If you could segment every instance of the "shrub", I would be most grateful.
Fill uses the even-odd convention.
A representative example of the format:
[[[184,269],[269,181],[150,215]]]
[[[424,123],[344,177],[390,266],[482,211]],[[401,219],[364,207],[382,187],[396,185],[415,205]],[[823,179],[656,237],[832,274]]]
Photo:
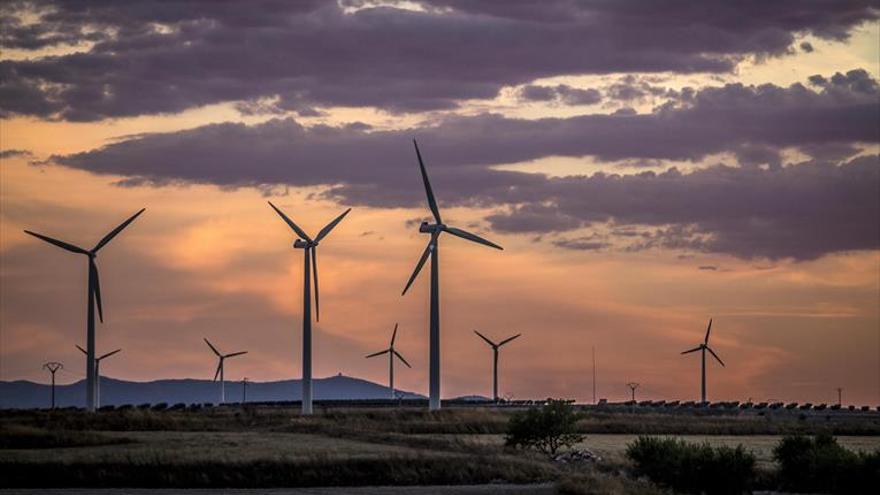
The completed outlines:
[[[561,400],[548,399],[546,405],[514,413],[509,420],[507,434],[505,440],[507,446],[527,448],[533,448],[547,455],[553,456],[561,448],[567,448],[583,440],[584,436],[577,433],[575,427],[580,416],[569,402]]]
[[[755,457],[740,445],[735,448],[725,447],[713,447],[707,443],[693,444],[672,438],[647,437],[643,436],[627,446],[626,456],[635,463],[637,472],[647,476],[654,482],[680,492],[716,494],[741,494],[750,487],[755,477]]]
[[[872,493],[880,483],[880,448],[869,454],[853,452],[838,444],[834,437],[823,434],[815,437],[801,436],[785,436],[774,449],[774,457],[779,464],[778,478],[782,489],[803,492],[862,493]]]

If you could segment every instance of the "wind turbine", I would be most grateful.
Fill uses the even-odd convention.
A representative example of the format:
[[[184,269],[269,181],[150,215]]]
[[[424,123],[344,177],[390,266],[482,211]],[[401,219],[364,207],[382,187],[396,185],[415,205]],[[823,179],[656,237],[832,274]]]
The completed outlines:
[[[710,319],[704,340],[704,342],[694,348],[682,352],[681,354],[686,354],[698,351],[701,351],[702,355],[701,382],[701,402],[706,403],[706,350],[723,366],[725,366],[722,360],[717,355],[708,345],[709,338],[712,324],[712,319]]]
[[[207,338],[204,339],[206,343],[219,359],[218,365],[213,381],[217,381],[219,375],[221,387],[220,388],[220,404],[225,403],[225,389],[224,366],[225,359],[242,355],[247,353],[249,351],[241,351],[223,355],[209,342]]]
[[[315,303],[316,321],[319,321],[319,298],[317,268],[317,254],[316,250],[319,244],[351,210],[351,207],[341,214],[323,228],[314,239],[310,237],[275,205],[269,202],[270,206],[274,209],[298,236],[293,244],[294,248],[304,250],[303,318],[302,401],[302,414],[309,415],[313,412],[312,400],[311,329],[311,299],[310,292],[311,288],[310,271],[314,273]]]
[[[441,233],[446,232],[458,237],[501,250],[502,247],[476,235],[457,228],[445,225],[442,221],[440,214],[417,143],[413,140],[427,197],[428,203],[436,223],[422,222],[418,232],[431,234],[430,239],[403,291],[404,295],[412,284],[430,255],[431,259],[430,304],[429,369],[429,410],[439,410],[441,406],[440,397],[440,336],[438,240]]]
[[[390,397],[393,401],[396,398],[394,384],[394,358],[396,357],[402,361],[407,367],[411,368],[410,364],[395,350],[394,345],[396,338],[398,328],[398,324],[396,322],[393,332],[389,348],[366,356],[368,358],[376,357],[388,353],[389,355],[389,381]]]
[[[86,372],[87,385],[86,390],[86,405],[88,411],[94,412],[96,408],[95,403],[96,392],[95,365],[95,325],[94,312],[96,303],[100,321],[103,323],[103,317],[98,270],[95,259],[99,250],[108,243],[140,215],[146,210],[141,209],[102,238],[90,251],[60,240],[54,239],[44,235],[25,230],[26,233],[73,253],[82,254],[88,256],[89,270],[88,279],[87,334],[87,349]]]
[[[521,336],[521,334],[517,334],[513,336],[496,343],[489,339],[478,331],[474,329],[474,333],[484,340],[489,345],[490,345],[493,351],[493,401],[497,403],[498,401],[498,367],[499,349],[504,345]]]
[[[95,358],[95,372],[96,384],[95,403],[96,407],[100,407],[100,362],[104,359],[109,357],[121,351],[121,349],[118,349],[111,352],[105,354],[101,356]],[[88,352],[84,349],[78,345],[75,346],[88,357]]]

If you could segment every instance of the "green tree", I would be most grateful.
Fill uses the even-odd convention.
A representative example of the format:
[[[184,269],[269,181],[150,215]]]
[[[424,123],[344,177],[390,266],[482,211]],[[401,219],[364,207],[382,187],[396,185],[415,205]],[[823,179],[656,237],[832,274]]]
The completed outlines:
[[[584,436],[577,433],[575,426],[581,416],[569,402],[564,400],[549,399],[544,406],[514,413],[509,422],[505,440],[507,446],[525,448],[533,448],[547,455],[552,456],[561,448],[567,448],[583,440]]]

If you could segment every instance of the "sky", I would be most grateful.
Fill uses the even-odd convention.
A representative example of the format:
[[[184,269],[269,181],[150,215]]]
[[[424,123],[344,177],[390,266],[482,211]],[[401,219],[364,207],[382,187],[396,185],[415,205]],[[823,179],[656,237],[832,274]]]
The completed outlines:
[[[349,206],[353,210],[318,248],[322,319],[314,325],[314,375],[343,374],[385,383],[388,362],[363,356],[387,347],[394,323],[400,323],[397,347],[414,369],[397,368],[396,383],[401,388],[427,394],[429,279],[427,269],[404,297],[400,294],[428,238],[417,227],[429,214],[411,139],[417,139],[446,223],[477,233],[505,247],[501,252],[445,235],[441,241],[442,396],[491,395],[491,350],[472,330],[497,339],[524,334],[501,351],[500,395],[513,398],[561,397],[592,401],[592,348],[596,355],[598,397],[624,401],[637,381],[639,399],[699,399],[699,354],[680,355],[702,341],[709,318],[714,320],[710,344],[726,365],[708,363],[709,399],[835,402],[839,386],[847,403],[880,404],[880,3],[873,1],[510,1],[188,1],[9,1],[0,7],[0,380],[48,381],[42,362],[62,361],[64,383],[83,379],[86,299],[87,261],[24,234],[25,228],[88,248],[140,207],[148,210],[98,254],[105,320],[97,329],[97,352],[124,349],[102,365],[102,373],[127,380],[214,376],[215,358],[202,339],[207,336],[222,352],[250,351],[226,366],[227,379],[263,381],[301,376],[302,251],[291,248],[296,237],[267,204],[270,199],[312,235]]]

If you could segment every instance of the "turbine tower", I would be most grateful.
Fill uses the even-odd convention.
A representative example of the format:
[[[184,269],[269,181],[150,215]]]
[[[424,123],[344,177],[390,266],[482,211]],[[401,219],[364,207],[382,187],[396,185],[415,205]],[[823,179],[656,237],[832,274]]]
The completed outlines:
[[[213,381],[217,381],[219,375],[220,383],[220,404],[225,403],[225,388],[224,365],[225,359],[242,355],[247,353],[249,351],[241,351],[223,355],[209,342],[207,338],[204,339],[206,343],[219,359],[218,365]]]
[[[499,349],[506,344],[521,336],[521,334],[517,334],[513,336],[496,343],[489,339],[478,331],[474,329],[474,333],[484,340],[493,350],[493,401],[497,403],[499,398],[498,391],[498,369]]]
[[[410,364],[395,350],[394,346],[398,329],[398,325],[396,322],[391,339],[389,348],[366,356],[366,358],[376,357],[388,353],[389,355],[389,381],[390,397],[393,401],[396,398],[394,384],[394,358],[396,357],[408,367],[411,368]]]
[[[96,382],[95,391],[95,402],[96,408],[100,408],[100,362],[104,359],[109,357],[121,351],[121,349],[118,349],[111,352],[105,354],[101,356],[95,358],[95,367],[94,365]],[[88,352],[84,349],[78,345],[75,346],[88,358]]]
[[[418,146],[414,139],[414,144],[427,197],[427,201],[436,223],[422,222],[419,228],[420,233],[430,233],[430,239],[403,291],[405,295],[430,255],[431,259],[430,304],[429,366],[429,410],[439,410],[441,406],[440,395],[440,333],[438,240],[441,233],[446,232],[458,237],[501,250],[502,247],[478,236],[460,229],[445,225],[442,221],[439,211]]]
[[[724,367],[725,366],[723,362],[717,355],[708,345],[712,323],[712,319],[710,319],[704,340],[704,342],[694,348],[682,352],[681,354],[686,354],[698,351],[701,351],[702,356],[701,379],[701,402],[706,404],[706,350]]]
[[[319,301],[317,259],[317,248],[319,244],[351,210],[350,208],[341,214],[323,228],[314,239],[310,237],[286,215],[269,201],[269,204],[297,235],[298,237],[293,244],[294,248],[304,250],[303,318],[302,401],[302,414],[311,415],[313,411],[312,398],[312,379],[311,310],[311,286],[310,273],[314,273],[315,305],[316,321],[319,321]]]
[[[103,247],[146,210],[141,209],[102,238],[90,251],[69,243],[27,230],[25,232],[44,241],[74,253],[86,255],[89,262],[87,308],[87,345],[86,378],[87,382],[86,391],[86,406],[88,411],[94,412],[96,408],[95,401],[96,394],[95,363],[95,323],[94,312],[96,304],[99,318],[103,324],[103,315],[98,271],[95,259],[99,250]]]

